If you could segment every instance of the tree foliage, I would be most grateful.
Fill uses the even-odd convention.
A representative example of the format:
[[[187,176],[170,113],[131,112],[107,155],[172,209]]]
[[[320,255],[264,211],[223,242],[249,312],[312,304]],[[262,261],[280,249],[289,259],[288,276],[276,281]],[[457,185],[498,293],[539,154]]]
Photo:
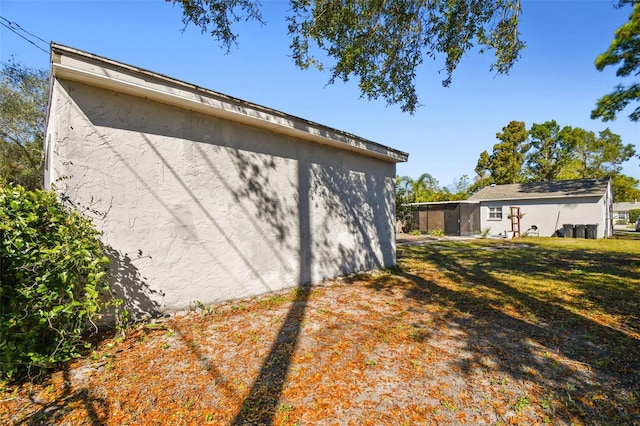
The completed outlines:
[[[453,72],[466,52],[478,45],[481,51],[493,51],[496,56],[490,70],[506,74],[519,57],[524,44],[519,37],[518,26],[521,0],[399,0],[395,1],[373,0],[290,0],[291,9],[287,18],[293,61],[301,69],[312,67],[320,69],[329,68],[331,83],[340,80],[358,79],[361,95],[369,99],[384,98],[388,104],[399,104],[404,112],[413,112],[419,104],[415,84],[418,68],[426,58],[444,57],[444,77],[442,84],[447,87],[451,82]],[[172,0],[183,7],[183,21],[186,26],[190,23],[211,34],[227,48],[235,42],[237,37],[232,28],[233,23],[242,20],[262,21],[258,0]]]
[[[409,192],[413,194],[414,202],[422,202],[433,201],[433,196],[440,191],[439,182],[430,173],[424,173],[414,180],[408,177],[401,178]]]
[[[20,186],[7,185],[0,183],[0,331],[0,380],[7,378],[17,379],[74,358],[86,344],[83,335],[91,321],[96,318],[105,301],[101,299],[101,290],[108,288],[105,271],[108,260],[98,239],[98,233],[88,219],[66,209],[57,199],[55,193],[38,190],[28,191]]]
[[[620,0],[618,5],[633,4],[633,10],[628,21],[615,31],[614,37],[607,51],[598,56],[595,62],[596,68],[601,71],[608,66],[620,65],[615,74],[619,77],[640,76],[640,1],[634,0]],[[614,120],[617,114],[633,102],[640,101],[640,83],[634,83],[628,86],[618,85],[613,92],[605,95],[597,101],[596,107],[591,114],[591,118],[600,118],[604,121]],[[640,120],[640,106],[637,106],[628,117],[634,122]]]
[[[532,181],[549,181],[558,180],[562,171],[570,161],[572,157],[573,139],[567,137],[568,127],[561,128],[555,120],[551,120],[541,124],[534,123],[529,131],[530,145],[531,152],[529,151],[526,158],[528,179]]]
[[[465,174],[459,178],[455,178],[450,186],[451,190],[446,190],[453,195],[452,196],[451,200],[463,200],[467,199],[470,195],[471,182],[469,176]]]
[[[627,161],[636,153],[633,144],[623,144],[620,136],[607,129],[600,131],[597,136],[594,132],[578,128],[567,127],[564,131],[571,144],[573,159],[566,165],[563,178],[595,178],[611,176],[620,172],[622,168],[621,164]]]
[[[415,208],[410,205],[415,202],[415,196],[408,186],[408,182],[412,179],[405,177],[401,177],[397,176],[396,179],[395,197],[396,203],[396,220],[400,222],[405,232],[411,230],[413,227],[415,222],[414,217]]]
[[[523,167],[525,160],[525,155],[529,149],[528,141],[528,132],[524,122],[516,121],[511,121],[507,126],[503,127],[502,132],[496,134],[496,138],[501,141],[494,145],[492,154],[490,155],[485,151],[481,153],[475,170],[481,178],[482,186],[490,184],[509,184],[522,182],[524,178]]]
[[[629,202],[640,199],[640,190],[638,187],[640,181],[632,177],[618,173],[611,176],[612,187],[615,199],[615,202]]]
[[[331,74],[329,81],[357,79],[362,97],[370,99],[384,98],[388,104],[399,104],[404,112],[413,112],[420,105],[415,86],[417,72],[424,60],[442,57],[444,61],[442,85],[447,86],[451,84],[453,73],[464,54],[477,45],[481,52],[492,51],[496,57],[490,69],[506,75],[518,59],[524,46],[519,33],[520,0],[289,0],[290,11],[287,17],[293,62],[302,69],[313,67],[321,70],[328,68]],[[193,24],[219,41],[227,50],[238,41],[233,27],[236,22],[253,20],[263,24],[259,0],[166,0],[182,6],[182,20],[185,25]],[[633,9],[628,22],[617,29],[609,48],[595,60],[597,70],[620,64],[616,74],[621,77],[638,76],[640,72],[640,2],[636,0],[618,0],[618,6],[632,5]],[[600,117],[605,121],[611,120],[632,102],[640,100],[640,84],[635,83],[628,86],[618,85],[613,92],[602,97],[592,112],[592,118]],[[640,120],[640,106],[628,116],[634,121]]]
[[[43,156],[42,151],[45,119],[48,94],[48,84],[47,73],[43,70],[38,70],[27,68],[13,62],[3,64],[0,74],[0,178],[31,189],[43,187]]]
[[[256,0],[173,0],[174,4],[179,3],[183,9],[183,15],[182,20],[186,28],[191,23],[200,28],[203,33],[208,33],[220,42],[227,51],[237,42],[237,35],[232,28],[234,23],[241,21],[245,21],[254,20],[262,24],[264,24],[260,10],[260,3]]]
[[[399,177],[397,179],[396,191],[405,194],[405,198],[409,203],[418,202],[434,202],[464,200],[468,198],[469,194],[469,179],[467,175],[455,180],[452,186],[455,192],[446,187],[440,187],[438,180],[428,173],[424,173],[415,180],[407,176]]]
[[[622,164],[636,154],[634,146],[630,144],[624,144],[620,136],[614,133],[608,128],[596,133],[578,127],[560,126],[554,119],[540,124],[534,123],[528,131],[522,122],[513,121],[503,128],[503,132],[496,135],[501,142],[494,145],[492,155],[485,151],[480,154],[476,167],[477,179],[468,191],[474,192],[492,183],[498,184],[562,180],[567,179],[600,178],[611,177],[616,201],[628,201],[638,197],[638,180],[621,174]]]

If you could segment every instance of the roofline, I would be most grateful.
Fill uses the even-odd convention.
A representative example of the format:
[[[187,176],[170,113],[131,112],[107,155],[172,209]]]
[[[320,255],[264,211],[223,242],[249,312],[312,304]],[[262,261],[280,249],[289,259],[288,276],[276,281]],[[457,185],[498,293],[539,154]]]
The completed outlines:
[[[451,201],[426,202],[406,203],[406,205],[417,207],[432,205],[440,205],[456,203],[467,204],[478,204],[479,202],[480,201],[470,200],[453,200]]]
[[[603,189],[602,193],[598,194],[577,194],[549,195],[540,195],[532,197],[522,197],[522,196],[499,198],[491,198],[475,199],[471,201],[478,201],[476,202],[489,201],[516,201],[525,200],[548,199],[571,198],[600,197],[605,196],[607,192],[611,190],[611,180],[610,176],[605,178],[595,178],[573,179],[563,180],[554,182],[596,181],[596,183],[601,180],[607,183],[607,187]],[[502,186],[513,185],[515,184],[497,185],[494,184],[490,186]],[[516,184],[515,185],[521,186],[524,184]]]
[[[602,198],[605,194],[604,192],[600,195],[567,195],[553,196],[549,195],[534,197],[521,197],[499,198],[489,198],[485,199],[471,200],[476,202],[497,201],[518,201],[531,200],[550,199],[573,198]]]
[[[56,43],[51,43],[51,77],[91,84],[95,86],[176,106],[290,136],[358,153],[385,161],[395,163],[407,161],[409,154],[363,138],[358,136],[269,108],[232,97],[147,70],[122,63],[90,53]],[[100,73],[90,70],[63,64],[61,59],[63,55],[90,62],[101,67]],[[118,77],[118,72],[126,73],[133,77],[138,77],[138,81],[128,81]],[[150,87],[153,82],[161,84],[165,87]]]

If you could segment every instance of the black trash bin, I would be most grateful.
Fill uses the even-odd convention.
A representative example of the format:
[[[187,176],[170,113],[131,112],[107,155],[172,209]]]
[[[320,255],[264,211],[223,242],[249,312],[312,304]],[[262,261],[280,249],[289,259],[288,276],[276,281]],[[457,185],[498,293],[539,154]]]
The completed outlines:
[[[573,238],[574,234],[574,228],[573,224],[563,224],[563,234],[564,238]]]
[[[577,238],[586,238],[586,234],[585,231],[586,226],[582,224],[577,224],[579,225],[575,225],[574,232],[574,237]]]
[[[590,224],[586,225],[586,238],[589,239],[597,239],[597,229],[598,225],[596,224]]]

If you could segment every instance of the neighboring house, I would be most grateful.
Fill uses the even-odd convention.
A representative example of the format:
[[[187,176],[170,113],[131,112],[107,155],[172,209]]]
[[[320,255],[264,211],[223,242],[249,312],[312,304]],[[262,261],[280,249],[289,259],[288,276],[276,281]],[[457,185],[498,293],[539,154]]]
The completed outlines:
[[[133,314],[181,310],[195,303],[207,304],[278,290],[349,273],[396,264],[395,227],[395,189],[396,163],[408,160],[406,153],[322,125],[105,58],[52,43],[51,90],[45,141],[46,164],[46,185],[53,188],[63,200],[94,219],[112,259],[111,272],[117,291]]]
[[[483,188],[468,199],[480,203],[480,229],[490,229],[491,234],[505,233],[512,230],[511,207],[519,208],[520,216],[520,231],[522,235],[527,232],[542,236],[553,236],[564,230],[564,225],[597,225],[597,238],[608,237],[613,234],[613,197],[610,179],[584,179],[504,185],[494,185]]]
[[[618,220],[621,224],[625,224],[629,223],[630,217],[630,211],[640,209],[640,204],[636,199],[632,202],[627,202],[613,203],[613,219],[618,222]]]

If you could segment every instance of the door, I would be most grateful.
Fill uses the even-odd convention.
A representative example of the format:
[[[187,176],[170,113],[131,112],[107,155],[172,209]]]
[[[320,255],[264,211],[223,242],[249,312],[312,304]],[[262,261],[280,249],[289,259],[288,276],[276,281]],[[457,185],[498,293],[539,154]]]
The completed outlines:
[[[445,211],[445,234],[454,235],[460,235],[460,207],[459,203],[454,205],[447,205]]]

